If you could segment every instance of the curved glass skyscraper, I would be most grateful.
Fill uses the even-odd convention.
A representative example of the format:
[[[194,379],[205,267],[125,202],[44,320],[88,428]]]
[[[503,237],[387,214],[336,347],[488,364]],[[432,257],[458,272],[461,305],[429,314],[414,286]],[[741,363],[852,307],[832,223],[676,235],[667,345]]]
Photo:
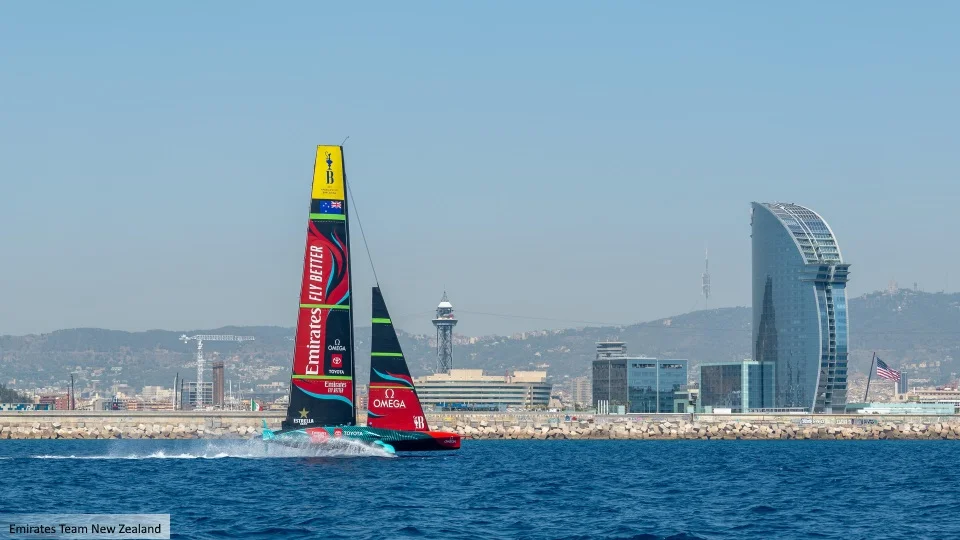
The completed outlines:
[[[823,218],[810,209],[795,204],[753,202],[752,207],[753,344],[755,359],[763,370],[773,370],[775,383],[772,396],[762,396],[764,407],[791,408],[801,407],[816,412],[842,412],[846,403],[848,339],[846,286],[849,265],[844,263],[834,234]]]

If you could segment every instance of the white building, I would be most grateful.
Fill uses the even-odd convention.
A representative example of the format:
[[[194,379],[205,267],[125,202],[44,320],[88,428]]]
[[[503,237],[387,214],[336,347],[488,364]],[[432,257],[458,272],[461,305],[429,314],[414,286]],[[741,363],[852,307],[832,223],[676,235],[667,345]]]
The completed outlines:
[[[479,369],[452,369],[447,373],[439,373],[415,379],[417,393],[424,407],[436,410],[496,410],[546,408],[549,404],[552,386],[547,380],[547,371],[518,371],[505,375],[488,375]]]

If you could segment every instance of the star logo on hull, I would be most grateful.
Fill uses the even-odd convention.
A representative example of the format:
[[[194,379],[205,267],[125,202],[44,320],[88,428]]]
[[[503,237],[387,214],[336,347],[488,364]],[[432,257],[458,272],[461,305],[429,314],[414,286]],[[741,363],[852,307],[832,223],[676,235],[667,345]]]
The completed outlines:
[[[309,411],[305,408],[301,409],[303,410],[298,411],[300,415],[301,418],[307,418]]]

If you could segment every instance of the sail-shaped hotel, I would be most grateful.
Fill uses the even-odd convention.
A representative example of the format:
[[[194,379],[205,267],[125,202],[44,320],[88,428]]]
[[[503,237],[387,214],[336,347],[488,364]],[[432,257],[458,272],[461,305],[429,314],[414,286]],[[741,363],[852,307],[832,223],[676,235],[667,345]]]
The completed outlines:
[[[772,396],[762,396],[764,407],[783,409],[803,409],[815,412],[843,412],[847,395],[848,328],[846,287],[849,265],[844,262],[835,235],[824,219],[813,210],[790,203],[753,203],[752,208],[753,343],[755,359],[763,370],[773,370],[775,383]]]

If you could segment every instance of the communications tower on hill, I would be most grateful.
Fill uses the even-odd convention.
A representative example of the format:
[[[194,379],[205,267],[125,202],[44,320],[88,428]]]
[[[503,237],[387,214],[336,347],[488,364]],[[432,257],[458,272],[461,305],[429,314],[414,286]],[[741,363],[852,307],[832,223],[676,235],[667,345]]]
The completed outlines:
[[[437,329],[437,342],[438,348],[437,373],[448,373],[453,366],[452,345],[453,347],[453,329],[456,325],[458,321],[455,317],[453,311],[453,306],[449,301],[445,290],[443,296],[437,308],[436,317],[432,322]]]
[[[711,293],[711,289],[709,267],[709,263],[708,252],[709,251],[705,250],[705,270],[702,276],[702,294],[705,300],[705,309],[709,309],[709,301]]]

